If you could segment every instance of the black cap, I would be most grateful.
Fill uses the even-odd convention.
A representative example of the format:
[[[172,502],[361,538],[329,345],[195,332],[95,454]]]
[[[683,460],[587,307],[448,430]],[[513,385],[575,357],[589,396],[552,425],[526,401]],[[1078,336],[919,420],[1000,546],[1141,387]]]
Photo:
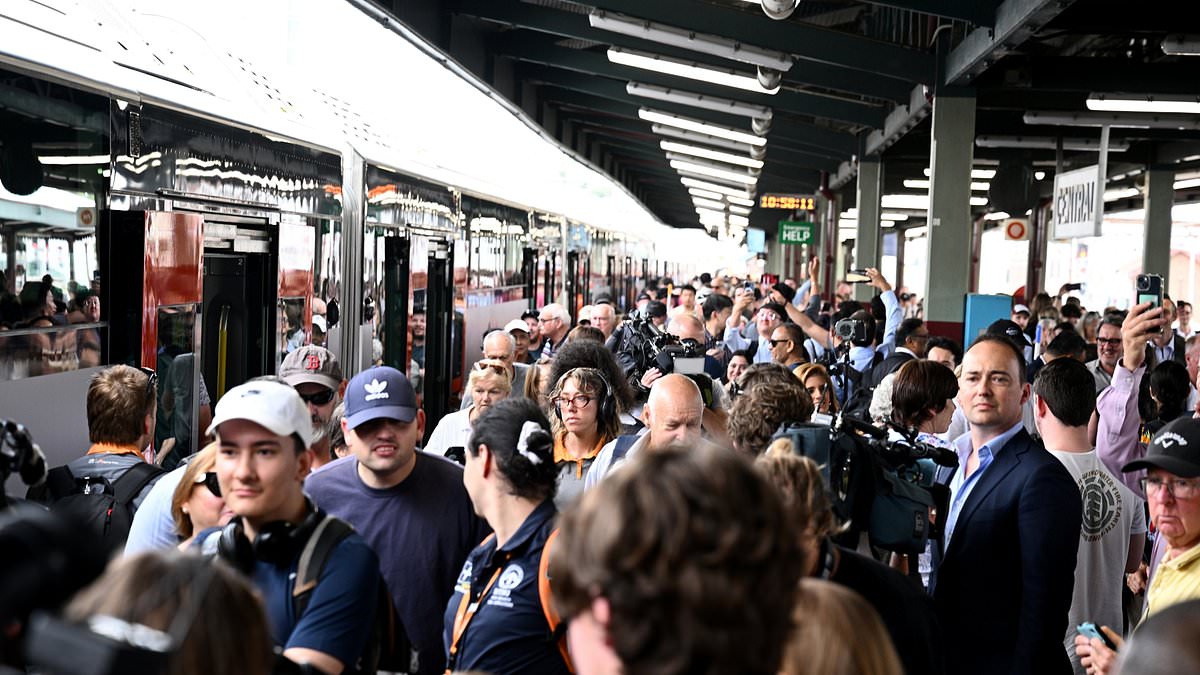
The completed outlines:
[[[647,316],[653,318],[659,318],[666,317],[668,312],[666,305],[659,301],[652,301],[646,305],[645,311]]]
[[[1122,468],[1122,472],[1130,472],[1142,469],[1158,468],[1183,478],[1192,478],[1200,476],[1200,421],[1186,416],[1174,420],[1161,429],[1153,438],[1147,449],[1144,457],[1127,463]]]
[[[1023,349],[1026,345],[1026,341],[1022,329],[1014,322],[1008,319],[999,319],[988,326],[985,332],[992,335],[999,335],[1009,338],[1018,348]]]
[[[773,285],[772,289],[780,293],[783,298],[788,302],[792,302],[796,294],[796,290],[784,283],[780,282]]]
[[[521,320],[528,319],[532,319],[537,320],[540,316],[539,312],[532,310],[525,310],[521,315]]]

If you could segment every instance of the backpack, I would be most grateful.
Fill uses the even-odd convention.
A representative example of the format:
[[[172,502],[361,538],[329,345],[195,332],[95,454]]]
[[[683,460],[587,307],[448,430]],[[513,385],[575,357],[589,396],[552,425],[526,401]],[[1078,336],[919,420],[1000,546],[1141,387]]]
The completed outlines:
[[[842,406],[842,411],[845,415],[862,421],[871,422],[870,406],[877,383],[873,381],[871,375],[875,367],[883,361],[882,354],[876,351],[869,366],[860,372],[849,366],[848,378],[851,386],[851,393]]]
[[[115,480],[110,483],[107,479],[91,479],[87,476],[76,478],[67,465],[57,467],[48,472],[44,492],[45,501],[53,512],[64,515],[85,527],[102,541],[106,552],[110,554],[124,547],[133,520],[134,510],[132,503],[148,483],[166,472],[159,467],[141,462],[131,466]]]
[[[418,663],[406,632],[397,619],[390,593],[381,576],[378,586],[374,621],[366,647],[355,669],[362,673],[374,673],[378,671],[401,673],[417,672]],[[293,586],[292,603],[294,615],[298,620],[304,613],[331,554],[340,542],[355,531],[351,525],[336,517],[326,516],[317,525],[301,551]]]
[[[619,435],[615,440],[615,445],[610,466],[614,466],[619,461],[623,460],[626,456],[628,452],[640,437],[637,433]]]

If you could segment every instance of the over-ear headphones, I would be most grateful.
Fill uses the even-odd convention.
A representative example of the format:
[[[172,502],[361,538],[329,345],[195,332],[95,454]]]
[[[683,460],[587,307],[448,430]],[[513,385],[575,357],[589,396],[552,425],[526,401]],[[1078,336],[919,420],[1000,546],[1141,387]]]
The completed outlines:
[[[222,529],[218,542],[218,556],[246,574],[252,574],[257,561],[268,562],[280,568],[288,567],[306,542],[316,527],[327,515],[306,498],[308,514],[302,522],[296,525],[286,521],[275,521],[262,526],[252,543],[245,534],[241,518],[234,518]]]
[[[611,419],[616,413],[616,404],[614,390],[602,371],[596,368],[586,367],[577,367],[569,370],[560,377],[554,388],[555,390],[560,391],[563,384],[569,377],[580,371],[586,371],[598,378],[602,385],[603,391],[597,395],[599,405],[597,420]],[[562,415],[559,405],[554,405],[554,414],[561,421]]]

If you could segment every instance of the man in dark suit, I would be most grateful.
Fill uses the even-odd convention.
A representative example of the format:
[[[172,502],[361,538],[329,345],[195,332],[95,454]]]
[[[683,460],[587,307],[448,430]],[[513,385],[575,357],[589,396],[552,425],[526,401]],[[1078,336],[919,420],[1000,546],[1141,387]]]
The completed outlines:
[[[915,318],[910,318],[902,321],[897,329],[895,340],[896,348],[893,353],[874,366],[870,374],[868,386],[877,386],[887,375],[896,371],[908,361],[916,359],[925,359],[927,351],[927,345],[930,338],[929,330],[921,319]]]
[[[1174,302],[1164,296],[1163,303],[1163,317],[1166,323],[1159,334],[1152,335],[1147,347],[1147,357],[1146,361],[1149,371],[1159,364],[1168,360],[1173,360],[1182,365],[1186,365],[1186,352],[1185,339],[1171,329],[1171,324],[1176,318],[1176,308]]]
[[[972,427],[954,443],[961,463],[950,481],[951,503],[946,517],[942,559],[931,587],[943,632],[947,672],[975,675],[1070,675],[1072,669],[1062,642],[1071,603],[1082,510],[1079,490],[1068,471],[1022,428],[1022,408],[1030,393],[1019,348],[1003,336],[982,335],[964,356],[958,402]]]

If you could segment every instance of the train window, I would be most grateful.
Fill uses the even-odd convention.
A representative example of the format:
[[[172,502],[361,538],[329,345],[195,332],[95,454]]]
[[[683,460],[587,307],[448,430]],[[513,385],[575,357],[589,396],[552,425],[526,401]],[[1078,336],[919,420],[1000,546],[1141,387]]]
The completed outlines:
[[[6,90],[4,106],[0,106],[0,145],[5,149],[4,170],[0,176],[0,379],[15,379],[102,365],[105,332],[101,314],[95,231],[99,206],[104,204],[108,186],[105,170],[109,164],[108,99],[0,69]]]
[[[281,363],[287,354],[298,349],[309,342],[309,334],[305,327],[305,321],[306,303],[304,298],[283,298],[279,300],[277,314],[279,318],[278,334],[278,352],[276,360],[277,364]]]
[[[207,385],[201,372],[196,366],[196,305],[162,307],[158,309],[157,333],[158,337],[156,369],[158,376],[158,406],[156,416],[155,447],[163,458],[162,463],[168,469],[177,465],[181,459],[193,453],[198,444],[197,435],[211,417],[211,402]],[[196,423],[198,413],[201,423]]]

